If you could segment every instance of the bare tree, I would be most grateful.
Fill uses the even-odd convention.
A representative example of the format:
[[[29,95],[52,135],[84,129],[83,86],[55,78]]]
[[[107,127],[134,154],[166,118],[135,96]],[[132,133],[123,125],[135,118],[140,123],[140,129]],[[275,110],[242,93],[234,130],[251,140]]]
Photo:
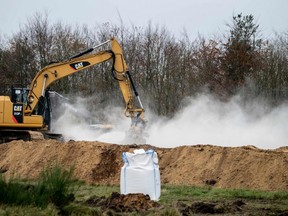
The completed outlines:
[[[272,104],[276,105],[288,99],[288,33],[283,33],[282,35],[278,35],[276,39],[270,43],[266,50],[263,53],[263,57],[264,65],[263,69],[258,72],[254,80],[255,84],[254,94],[263,97],[267,98]]]

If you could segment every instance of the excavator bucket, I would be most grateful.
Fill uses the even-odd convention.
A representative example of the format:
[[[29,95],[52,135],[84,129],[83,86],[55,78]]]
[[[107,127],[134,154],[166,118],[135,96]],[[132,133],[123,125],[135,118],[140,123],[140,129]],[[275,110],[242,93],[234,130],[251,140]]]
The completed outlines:
[[[147,133],[145,132],[146,126],[147,121],[140,117],[142,116],[139,116],[131,118],[132,122],[131,126],[127,132],[126,131],[126,136],[124,142],[128,144],[128,143],[131,144],[131,143],[136,144],[146,144]]]

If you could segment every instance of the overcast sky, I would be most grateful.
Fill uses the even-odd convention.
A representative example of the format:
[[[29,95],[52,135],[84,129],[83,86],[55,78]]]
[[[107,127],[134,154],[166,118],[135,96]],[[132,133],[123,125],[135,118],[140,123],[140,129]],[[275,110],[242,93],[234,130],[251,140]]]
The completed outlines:
[[[191,38],[196,37],[198,33],[205,36],[218,35],[224,33],[229,29],[225,25],[231,22],[232,16],[242,12],[245,15],[253,14],[260,27],[263,37],[272,37],[275,31],[280,33],[284,31],[288,32],[288,0],[177,0],[100,0],[29,0],[0,0],[0,34],[9,36],[13,33],[19,31],[19,26],[23,25],[27,23],[27,19],[32,17],[37,12],[42,12],[47,11],[49,19],[51,23],[58,21],[69,24],[76,25],[86,24],[91,28],[103,23],[108,22],[115,24],[120,24],[119,16],[121,17],[125,25],[147,26],[149,21],[154,25],[164,26],[172,33],[177,36],[181,35],[185,29]]]

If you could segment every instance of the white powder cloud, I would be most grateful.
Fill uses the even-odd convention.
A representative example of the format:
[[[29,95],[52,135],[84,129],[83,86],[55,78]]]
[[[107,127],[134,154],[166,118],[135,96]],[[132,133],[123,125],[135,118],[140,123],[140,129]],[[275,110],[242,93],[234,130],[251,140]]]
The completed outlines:
[[[206,95],[200,95],[200,96],[188,99],[187,106],[182,109],[171,119],[156,117],[154,114],[147,112],[146,115],[148,119],[146,143],[154,146],[163,147],[175,147],[183,145],[208,144],[223,146],[236,146],[253,145],[259,148],[266,149],[274,149],[279,147],[288,145],[288,105],[284,104],[273,109],[268,108],[264,103],[256,102],[243,106],[239,97],[235,97],[228,102],[221,102],[210,96]],[[96,114],[89,113],[89,122],[80,117],[76,118],[74,113],[66,107],[66,112],[53,124],[55,130],[60,133],[64,134],[67,139],[92,141],[96,140],[111,143],[123,144],[126,133],[129,129],[131,119],[124,117],[122,108],[109,107]],[[106,115],[101,119],[106,119],[108,124],[114,125],[111,130],[103,130],[98,128],[98,121],[96,116]],[[85,104],[82,99],[80,105],[73,105],[78,109],[87,116],[85,109]],[[89,126],[92,121],[93,127]]]
[[[259,104],[255,103],[250,105],[240,106],[241,102],[237,96],[230,101],[225,103],[217,100],[209,96],[202,95],[195,98],[191,98],[189,105],[182,110],[173,118],[169,120],[159,120],[151,125],[149,129],[149,134],[148,143],[154,145],[164,147],[175,147],[181,145],[208,144],[223,146],[234,146],[253,145],[259,148],[268,149],[273,149],[282,146],[288,145],[288,125],[287,121],[288,115],[288,105],[283,105],[270,110],[263,104]]]

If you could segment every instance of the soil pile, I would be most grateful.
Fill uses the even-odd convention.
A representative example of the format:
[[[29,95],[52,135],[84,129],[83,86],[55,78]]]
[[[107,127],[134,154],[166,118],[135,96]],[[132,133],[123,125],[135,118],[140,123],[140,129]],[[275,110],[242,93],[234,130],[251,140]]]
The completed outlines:
[[[213,185],[214,187],[229,188],[246,188],[266,190],[288,190],[288,146],[273,150],[264,150],[258,149],[252,146],[236,147],[223,147],[208,145],[183,146],[175,148],[158,148],[147,145],[119,145],[97,142],[76,142],[72,141],[64,143],[53,140],[28,141],[15,141],[0,145],[0,172],[4,173],[8,176],[15,175],[29,179],[37,178],[40,172],[44,169],[57,163],[66,168],[69,169],[72,164],[75,168],[75,177],[88,183],[103,184],[120,184],[120,170],[123,165],[122,156],[122,152],[131,152],[137,148],[150,149],[154,149],[158,155],[162,183],[180,185]]]
[[[150,209],[160,207],[160,206],[161,205],[154,201],[150,200],[150,196],[138,193],[136,194],[132,194],[122,195],[116,192],[113,192],[110,197],[107,198],[103,197],[93,197],[87,200],[86,203],[90,206],[96,207],[100,207],[102,211],[113,210],[114,212],[118,212],[122,213],[127,212],[137,212],[146,211]]]

